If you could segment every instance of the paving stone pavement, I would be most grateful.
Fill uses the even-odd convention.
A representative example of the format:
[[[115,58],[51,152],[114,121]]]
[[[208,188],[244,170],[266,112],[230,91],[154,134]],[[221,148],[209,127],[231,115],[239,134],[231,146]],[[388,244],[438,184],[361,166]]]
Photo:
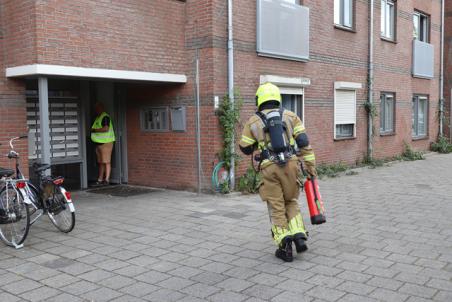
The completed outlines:
[[[16,250],[0,245],[0,301],[117,301],[186,301],[248,301],[298,302],[329,301],[408,301],[452,301],[452,155],[434,155],[423,161],[395,163],[387,167],[373,169],[363,168],[355,175],[319,181],[325,202],[328,222],[320,226],[310,226],[305,200],[301,199],[302,209],[310,231],[309,250],[290,263],[283,263],[273,256],[275,248],[271,242],[266,207],[257,196],[233,195],[226,197],[163,190],[144,195],[122,198],[82,192],[73,194],[77,211],[77,223],[74,231],[68,235],[57,232],[46,217],[33,226],[23,249]]]

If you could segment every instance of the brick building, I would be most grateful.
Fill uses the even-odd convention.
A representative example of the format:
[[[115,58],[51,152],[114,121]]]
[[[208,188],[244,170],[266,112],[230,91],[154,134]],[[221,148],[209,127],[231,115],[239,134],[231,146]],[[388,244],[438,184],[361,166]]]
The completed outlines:
[[[30,139],[19,143],[23,166],[42,157],[50,157],[56,171],[85,185],[96,175],[93,148],[88,138],[94,103],[99,100],[104,102],[113,118],[118,139],[114,152],[112,181],[152,186],[191,189],[197,186],[196,93],[200,96],[200,138],[203,188],[209,188],[212,169],[218,161],[217,154],[222,145],[215,109],[215,99],[222,99],[228,90],[227,40],[228,8],[225,0],[80,1],[58,0],[0,0],[1,26],[1,65],[5,72],[0,74],[0,142],[4,144],[12,136],[28,132]],[[368,98],[369,38],[369,0],[233,0],[235,86],[245,101],[242,112],[244,119],[254,110],[254,93],[260,82],[273,81],[281,87],[285,107],[296,111],[304,120],[319,162],[328,163],[343,161],[352,164],[362,160],[367,152],[367,115],[364,105]],[[411,0],[405,1],[375,0],[374,23],[374,60],[373,97],[379,116],[375,118],[373,142],[374,155],[379,158],[401,154],[405,142],[420,150],[427,150],[438,134],[438,121],[441,19],[441,0]],[[248,162],[244,160],[237,171],[239,176]],[[0,165],[6,166],[11,164],[1,158]],[[199,90],[195,89],[197,73],[199,77]],[[2,155],[7,149],[3,144],[0,148]],[[47,129],[41,137],[40,129]]]

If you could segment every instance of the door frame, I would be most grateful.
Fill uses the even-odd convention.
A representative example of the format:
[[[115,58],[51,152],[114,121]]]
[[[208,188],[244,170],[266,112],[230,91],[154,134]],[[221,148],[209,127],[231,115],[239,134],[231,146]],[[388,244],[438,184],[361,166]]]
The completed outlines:
[[[84,87],[84,98],[82,107],[84,111],[83,117],[85,122],[84,125],[83,134],[87,141],[89,140],[89,132],[92,116],[91,112],[97,97],[96,98],[97,91],[96,84],[103,82],[107,82],[112,84],[113,107],[114,113],[110,113],[114,123],[114,128],[116,139],[114,146],[113,165],[116,173],[113,174],[113,166],[112,169],[112,176],[115,175],[114,182],[119,184],[128,183],[128,177],[127,145],[126,112],[126,89],[125,85],[109,81],[82,81],[82,87]],[[93,162],[88,162],[88,159],[95,160],[95,156],[88,157],[90,151],[88,151],[89,144],[85,141],[84,144],[84,153],[85,161],[84,173],[86,173],[86,187],[88,187],[88,183],[92,175],[90,166]]]

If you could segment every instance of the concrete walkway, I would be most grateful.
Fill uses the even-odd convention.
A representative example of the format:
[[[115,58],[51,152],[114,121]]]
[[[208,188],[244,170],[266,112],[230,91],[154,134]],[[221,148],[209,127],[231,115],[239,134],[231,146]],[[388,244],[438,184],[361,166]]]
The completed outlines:
[[[373,169],[362,169],[359,174],[321,181],[321,190],[327,210],[328,223],[314,228],[307,222],[310,232],[309,251],[297,257],[293,263],[283,263],[273,256],[275,248],[271,240],[266,206],[255,196],[243,196],[221,197],[171,191],[160,191],[128,198],[112,197],[89,193],[79,193],[74,196],[77,212],[77,226],[69,236],[57,232],[46,218],[33,226],[23,250],[16,250],[0,245],[0,301],[59,301],[63,302],[80,301],[186,301],[249,301],[359,301],[452,301],[452,155],[430,155],[426,161],[394,163],[389,167]],[[305,218],[308,218],[304,196],[301,201]]]

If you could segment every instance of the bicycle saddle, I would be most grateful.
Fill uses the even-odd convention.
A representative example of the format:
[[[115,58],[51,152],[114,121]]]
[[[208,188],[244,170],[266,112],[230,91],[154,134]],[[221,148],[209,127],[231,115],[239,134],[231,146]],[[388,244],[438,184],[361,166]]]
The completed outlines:
[[[44,164],[37,163],[33,164],[33,167],[36,172],[41,172],[47,170],[51,168],[51,165],[49,164]]]
[[[15,172],[14,170],[10,169],[0,168],[0,177],[7,177],[12,176]]]

